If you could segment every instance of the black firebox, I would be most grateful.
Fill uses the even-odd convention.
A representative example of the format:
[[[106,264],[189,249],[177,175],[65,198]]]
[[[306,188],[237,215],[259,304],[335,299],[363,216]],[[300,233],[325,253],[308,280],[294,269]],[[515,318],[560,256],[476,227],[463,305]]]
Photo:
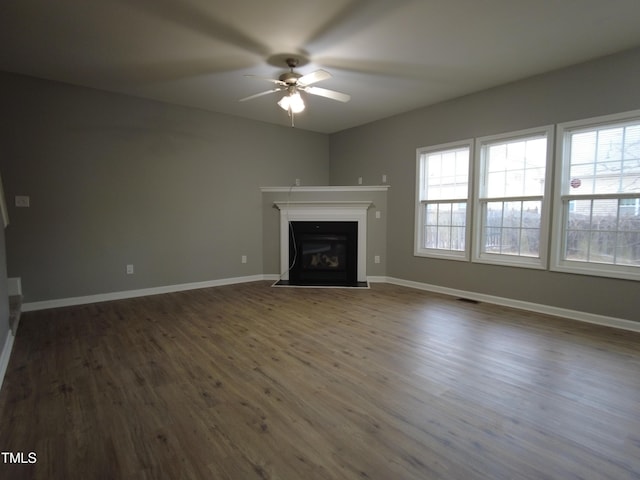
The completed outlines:
[[[289,272],[289,285],[326,286],[359,286],[357,277],[358,239],[358,223],[354,221],[318,221],[295,221],[290,223],[289,236],[289,264],[291,268]]]

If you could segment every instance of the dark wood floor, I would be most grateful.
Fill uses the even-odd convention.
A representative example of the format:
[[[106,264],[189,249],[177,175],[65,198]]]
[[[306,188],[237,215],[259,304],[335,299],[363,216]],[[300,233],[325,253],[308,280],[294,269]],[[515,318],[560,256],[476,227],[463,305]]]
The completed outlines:
[[[36,464],[0,464],[1,479],[279,479],[283,480],[344,479],[640,479],[640,334],[554,318],[483,304],[476,304],[397,286],[376,284],[370,289],[305,289],[271,288],[268,283],[259,282],[23,314],[0,400],[0,451],[36,453]]]

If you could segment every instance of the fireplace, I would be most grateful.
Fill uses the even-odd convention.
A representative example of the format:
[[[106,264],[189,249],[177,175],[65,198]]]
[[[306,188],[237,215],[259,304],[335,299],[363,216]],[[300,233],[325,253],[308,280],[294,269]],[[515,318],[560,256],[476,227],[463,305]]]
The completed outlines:
[[[358,227],[357,222],[330,222],[295,221],[290,224],[289,245],[289,284],[296,285],[306,285],[357,286],[357,247]]]
[[[280,280],[275,284],[282,285],[368,287],[366,269],[367,221],[367,212],[371,201],[287,201],[274,203],[280,209]]]

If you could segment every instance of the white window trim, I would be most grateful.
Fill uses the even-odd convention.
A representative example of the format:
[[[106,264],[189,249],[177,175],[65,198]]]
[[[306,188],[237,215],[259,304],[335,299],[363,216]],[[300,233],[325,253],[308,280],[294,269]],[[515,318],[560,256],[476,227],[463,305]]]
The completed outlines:
[[[554,124],[544,126],[476,138],[475,143],[475,153],[473,162],[476,167],[473,184],[473,221],[472,262],[481,263],[537,269],[547,269],[548,265],[549,251],[550,207],[552,199],[552,180],[554,141]],[[482,203],[480,198],[482,175],[484,168],[485,160],[483,154],[483,145],[491,143],[514,140],[530,137],[536,135],[544,135],[547,139],[547,155],[545,173],[545,186],[541,212],[540,237],[540,244],[539,257],[512,256],[504,254],[482,253]]]
[[[464,140],[420,148],[416,149],[416,177],[415,200],[414,237],[414,256],[445,259],[450,260],[469,261],[470,257],[470,250],[472,211],[472,186],[474,155],[474,141],[472,138]],[[455,251],[439,249],[422,248],[424,230],[421,219],[423,202],[421,202],[420,197],[422,179],[421,176],[421,156],[426,153],[463,148],[469,148],[469,155],[468,190],[467,199],[458,199],[467,203],[465,226],[465,251]]]
[[[564,244],[564,227],[566,219],[566,210],[563,205],[567,198],[563,198],[562,181],[569,166],[569,162],[564,162],[567,146],[564,138],[575,130],[603,127],[610,124],[623,123],[629,121],[640,120],[640,109],[626,112],[561,123],[557,125],[556,158],[553,206],[554,216],[552,228],[550,270],[560,272],[625,279],[640,280],[640,268],[636,267],[563,260]]]

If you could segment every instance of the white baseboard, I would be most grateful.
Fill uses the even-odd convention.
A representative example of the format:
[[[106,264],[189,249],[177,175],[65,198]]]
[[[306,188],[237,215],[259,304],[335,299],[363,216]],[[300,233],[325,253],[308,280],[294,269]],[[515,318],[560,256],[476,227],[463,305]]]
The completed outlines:
[[[373,283],[388,283],[388,281],[387,277],[383,276],[368,276],[367,278],[368,282]]]
[[[385,277],[386,284],[388,283],[443,294],[493,304],[515,308],[538,313],[551,315],[574,320],[631,331],[640,332],[640,322],[594,314],[540,304],[466,291],[418,282],[391,277]]]
[[[11,354],[14,342],[14,337],[10,330],[9,330],[1,352],[0,353],[0,390],[1,390],[4,378],[8,367]]]
[[[458,297],[545,314],[631,331],[640,332],[640,322],[567,309],[472,292],[391,277],[383,276],[368,276],[369,283],[388,283]],[[78,305],[167,293],[265,280],[276,281],[281,277],[277,274],[257,275],[175,285],[78,297],[23,303],[22,308],[23,312]]]
[[[238,277],[214,280],[149,288],[84,296],[23,303],[22,308],[22,312],[34,311],[55,308],[87,304],[145,296],[190,290],[258,281],[266,280],[265,275],[255,275],[251,276]]]

